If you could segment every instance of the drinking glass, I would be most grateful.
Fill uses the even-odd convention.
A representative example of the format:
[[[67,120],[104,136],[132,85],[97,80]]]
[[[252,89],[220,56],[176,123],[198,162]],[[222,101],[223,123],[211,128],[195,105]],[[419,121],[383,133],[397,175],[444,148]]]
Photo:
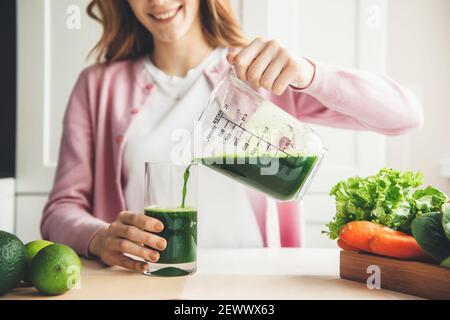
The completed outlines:
[[[197,191],[198,169],[196,164],[188,165],[180,165],[169,163],[145,163],[145,206],[144,211],[146,215],[160,220],[164,226],[163,231],[155,234],[164,238],[167,242],[167,246],[165,250],[160,251],[160,260],[156,263],[148,263],[148,268],[145,274],[156,276],[180,276],[192,274],[196,271],[197,263]]]

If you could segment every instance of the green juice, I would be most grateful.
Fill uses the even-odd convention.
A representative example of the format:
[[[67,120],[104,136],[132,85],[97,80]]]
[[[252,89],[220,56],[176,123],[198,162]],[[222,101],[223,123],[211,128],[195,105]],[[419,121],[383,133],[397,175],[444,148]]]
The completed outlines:
[[[184,173],[184,180],[182,192],[182,197],[181,208],[185,208],[185,202],[187,191],[187,186],[190,175],[190,169],[192,166],[193,165],[189,165],[186,169]]]
[[[180,264],[194,262],[196,261],[197,233],[197,210],[194,208],[172,208],[150,207],[145,209],[145,214],[161,221],[164,225],[164,229],[161,233],[157,234],[167,240],[167,248],[160,252],[160,258],[158,263],[163,264]]]
[[[318,160],[318,156],[300,156],[296,157],[292,156],[252,156],[224,155],[219,157],[198,159],[197,161],[210,168],[234,179],[246,185],[266,193],[276,199],[283,201],[291,200],[295,198],[308,179]]]

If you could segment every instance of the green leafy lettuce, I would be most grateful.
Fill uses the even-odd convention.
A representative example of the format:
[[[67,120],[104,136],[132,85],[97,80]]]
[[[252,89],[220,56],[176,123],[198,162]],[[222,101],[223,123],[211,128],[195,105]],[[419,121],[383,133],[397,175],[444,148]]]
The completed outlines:
[[[447,195],[432,187],[421,190],[412,191],[424,183],[422,173],[402,172],[391,169],[383,169],[377,174],[366,178],[354,177],[340,182],[331,189],[330,194],[336,198],[336,214],[333,220],[327,225],[328,229],[326,232],[332,240],[339,238],[339,232],[344,225],[352,221],[371,221],[403,232],[410,233],[410,224],[417,215],[440,211],[441,206],[447,201]]]

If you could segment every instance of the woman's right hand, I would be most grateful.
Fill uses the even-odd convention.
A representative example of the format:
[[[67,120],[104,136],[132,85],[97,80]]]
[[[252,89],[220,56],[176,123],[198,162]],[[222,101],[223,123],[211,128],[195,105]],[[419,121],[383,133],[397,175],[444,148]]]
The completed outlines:
[[[163,223],[157,219],[149,217],[143,214],[139,214],[125,211],[120,213],[118,219],[107,227],[100,230],[94,237],[90,243],[89,248],[89,252],[93,255],[98,257],[105,263],[110,266],[120,266],[141,272],[145,271],[148,265],[144,262],[135,260],[125,255],[128,254],[138,257],[150,262],[157,262],[160,256],[158,251],[166,249],[167,243],[165,239],[153,233],[160,233],[164,228]]]

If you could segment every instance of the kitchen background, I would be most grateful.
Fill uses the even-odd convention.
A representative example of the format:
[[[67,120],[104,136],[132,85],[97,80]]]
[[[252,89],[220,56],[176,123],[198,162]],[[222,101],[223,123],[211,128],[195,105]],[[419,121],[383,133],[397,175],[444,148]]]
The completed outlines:
[[[425,127],[402,137],[384,137],[374,134],[317,127],[330,151],[328,158],[303,201],[304,243],[306,247],[335,247],[334,243],[319,233],[334,214],[333,199],[327,195],[330,187],[339,180],[352,175],[365,175],[374,173],[384,166],[422,171],[428,183],[450,193],[450,0],[233,0],[233,5],[249,39],[259,36],[277,39],[296,54],[306,56],[323,63],[360,68],[389,75],[415,92],[422,102],[425,114]],[[2,99],[0,110],[0,230],[13,231],[25,242],[39,238],[39,220],[52,183],[58,152],[62,118],[70,92],[81,69],[93,62],[85,59],[99,35],[100,28],[85,15],[86,0],[1,0],[0,5],[0,34],[4,46],[0,53],[0,92]],[[277,224],[275,215],[270,215],[271,245],[277,246],[276,236]]]

